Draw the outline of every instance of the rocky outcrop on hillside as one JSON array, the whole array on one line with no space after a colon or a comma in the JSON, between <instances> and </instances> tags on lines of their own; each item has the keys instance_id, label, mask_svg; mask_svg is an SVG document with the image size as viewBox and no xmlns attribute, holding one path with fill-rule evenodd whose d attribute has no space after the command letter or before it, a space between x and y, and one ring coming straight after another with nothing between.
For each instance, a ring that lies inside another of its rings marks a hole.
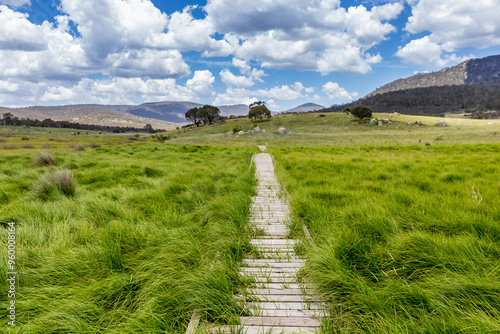
<instances>
[{"instance_id":1,"label":"rocky outcrop on hillside","mask_svg":"<svg viewBox=\"0 0 500 334\"><path fill-rule=\"evenodd\" d=\"M500 81L500 55L477 59L468 60L458 65L435 72L431 73L419 74L413 76L405 79L400 79L383 86L370 93L365 97L370 97L379 94L417 88L458 85L473 83L480 83Z\"/></svg>"}]
</instances>

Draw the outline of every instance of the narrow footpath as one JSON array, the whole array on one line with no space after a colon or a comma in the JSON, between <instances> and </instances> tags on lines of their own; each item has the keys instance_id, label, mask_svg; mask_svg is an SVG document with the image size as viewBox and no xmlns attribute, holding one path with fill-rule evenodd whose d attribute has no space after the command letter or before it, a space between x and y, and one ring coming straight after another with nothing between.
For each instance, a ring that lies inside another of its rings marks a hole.
<instances>
[{"instance_id":1,"label":"narrow footpath","mask_svg":"<svg viewBox=\"0 0 500 334\"><path fill-rule=\"evenodd\" d=\"M250 334L259 333L304 333L318 330L323 307L311 290L298 284L296 275L305 261L296 255L294 250L297 240L287 238L289 231L286 223L289 218L289 209L281 193L280 186L275 175L272 156L266 153L259 153L254 158L258 183L258 195L252 199L252 211L250 223L260 232L256 238L251 240L251 244L258 250L259 256L254 258L245 258L239 274L252 277L255 283L246 296L247 306L252 313L251 316L240 317L244 333ZM260 148L265 151L265 146Z\"/></svg>"}]
</instances>

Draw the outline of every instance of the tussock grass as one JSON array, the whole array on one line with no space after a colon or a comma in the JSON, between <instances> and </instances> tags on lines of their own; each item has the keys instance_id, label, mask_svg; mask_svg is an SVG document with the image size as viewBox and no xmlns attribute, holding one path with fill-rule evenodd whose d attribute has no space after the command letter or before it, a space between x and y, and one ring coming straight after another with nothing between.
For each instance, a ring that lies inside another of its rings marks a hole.
<instances>
[{"instance_id":1,"label":"tussock grass","mask_svg":"<svg viewBox=\"0 0 500 334\"><path fill-rule=\"evenodd\" d=\"M76 192L76 185L73 174L70 170L64 169L58 169L54 170L48 170L45 174L41 176L35 189L36 196L42 199L47 199L55 197L58 195L64 195L70 197L74 196Z\"/></svg>"},{"instance_id":2,"label":"tussock grass","mask_svg":"<svg viewBox=\"0 0 500 334\"><path fill-rule=\"evenodd\" d=\"M58 164L58 160L53 155L49 153L43 152L34 157L33 161L33 165L36 167L51 166L57 166Z\"/></svg>"},{"instance_id":3,"label":"tussock grass","mask_svg":"<svg viewBox=\"0 0 500 334\"><path fill-rule=\"evenodd\" d=\"M72 144L72 149L75 151L84 151L85 149L84 145L82 144L74 144L73 146Z\"/></svg>"},{"instance_id":4,"label":"tussock grass","mask_svg":"<svg viewBox=\"0 0 500 334\"><path fill-rule=\"evenodd\" d=\"M270 148L277 164L278 175L290 193L293 216L293 226L306 223L317 245L309 250L304 272L307 279L315 284L330 305L331 318L323 324L323 333L491 333L500 331L500 272L498 264L500 253L500 190L498 165L500 145L454 145L456 146L427 148L418 146L400 147L324 148Z\"/></svg>"},{"instance_id":5,"label":"tussock grass","mask_svg":"<svg viewBox=\"0 0 500 334\"><path fill-rule=\"evenodd\" d=\"M244 284L237 273L237 263L250 248L247 224L251 197L254 193L254 170L249 168L251 158L256 149L197 146L160 145L146 142L134 142L134 144L101 147L81 152L68 151L60 162L61 168L71 168L79 190L74 197L63 196L49 188L50 200L32 195L32 188L37 185L39 178L53 179L59 169L50 169L51 174L44 175L42 170L28 167L32 157L26 153L0 157L0 200L6 196L0 215L0 222L15 221L17 226L19 273L20 281L16 303L18 331L24 333L184 333L194 309L198 309L203 319L211 322L236 324L238 315L245 311L232 298ZM4 308L6 300L6 280L0 276L0 306ZM0 262L0 275L6 275L6 263ZM6 238L6 229L0 228L1 237Z\"/></svg>"}]
</instances>

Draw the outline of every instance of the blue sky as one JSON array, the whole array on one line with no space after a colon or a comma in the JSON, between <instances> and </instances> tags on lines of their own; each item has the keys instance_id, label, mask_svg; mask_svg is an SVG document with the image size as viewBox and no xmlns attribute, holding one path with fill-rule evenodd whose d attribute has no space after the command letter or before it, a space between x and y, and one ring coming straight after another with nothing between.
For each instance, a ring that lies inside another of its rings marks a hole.
<instances>
[{"instance_id":1,"label":"blue sky","mask_svg":"<svg viewBox=\"0 0 500 334\"><path fill-rule=\"evenodd\" d=\"M76 0L0 0L0 106L54 105L83 103L124 104L172 100L227 105L264 100L273 111L285 110L307 102L312 102L327 106L344 103L363 96L388 82L420 72L433 71L457 64L469 58L500 54L500 0L410 0L402 1L380 0L232 0L188 1L108 0L92 2Z\"/></svg>"}]
</instances>

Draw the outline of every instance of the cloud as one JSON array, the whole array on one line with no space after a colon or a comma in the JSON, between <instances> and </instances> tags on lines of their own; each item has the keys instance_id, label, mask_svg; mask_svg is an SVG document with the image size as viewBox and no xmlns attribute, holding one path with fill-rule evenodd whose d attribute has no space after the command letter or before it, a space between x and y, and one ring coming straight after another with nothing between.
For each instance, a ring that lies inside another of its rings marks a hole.
<instances>
[{"instance_id":1,"label":"cloud","mask_svg":"<svg viewBox=\"0 0 500 334\"><path fill-rule=\"evenodd\" d=\"M320 71L323 75L336 71L356 74L365 73L371 70L371 65L381 61L380 55L372 55L365 51L385 40L389 34L395 30L394 26L384 21L396 18L403 9L403 4L397 3L375 6L370 11L363 6L351 7L347 10L341 7L339 0L315 0L311 1L293 0L258 0L250 2L241 0L212 0L204 8L207 13L206 20L210 21L217 32L225 34L224 38L233 50L232 54L238 59L259 61L266 68Z\"/></svg>"},{"instance_id":2,"label":"cloud","mask_svg":"<svg viewBox=\"0 0 500 334\"><path fill-rule=\"evenodd\" d=\"M142 50L135 50L114 54L108 57L112 64L107 71L106 68L103 72L110 75L128 78L146 77L155 79L170 78L178 78L186 76L190 74L189 66L183 61L181 53L176 50L163 51L144 49Z\"/></svg>"},{"instance_id":3,"label":"cloud","mask_svg":"<svg viewBox=\"0 0 500 334\"><path fill-rule=\"evenodd\" d=\"M163 13L149 1L133 0L124 1L116 0L104 0L96 2L88 2L76 0L61 0L60 10L68 15L77 27L78 31L82 37L81 44L87 56L92 63L99 64L104 62L109 54L118 53L130 49L140 49L147 45L151 38L163 32L168 22L167 15Z\"/></svg>"},{"instance_id":4,"label":"cloud","mask_svg":"<svg viewBox=\"0 0 500 334\"><path fill-rule=\"evenodd\" d=\"M327 94L328 98L331 100L344 100L342 101L351 100L359 95L357 94L359 93L355 92L350 93L345 89L341 87L340 87L338 83L330 82L326 82L322 87L322 91Z\"/></svg>"},{"instance_id":5,"label":"cloud","mask_svg":"<svg viewBox=\"0 0 500 334\"><path fill-rule=\"evenodd\" d=\"M28 21L28 14L24 14L19 12L14 11L5 6L0 6L0 50L21 51L42 51L47 49L48 45L44 33L47 27L42 27L35 25Z\"/></svg>"},{"instance_id":6,"label":"cloud","mask_svg":"<svg viewBox=\"0 0 500 334\"><path fill-rule=\"evenodd\" d=\"M16 83L13 83L8 81L0 80L0 94L3 93L12 93L17 91L19 87L20 86Z\"/></svg>"},{"instance_id":7,"label":"cloud","mask_svg":"<svg viewBox=\"0 0 500 334\"><path fill-rule=\"evenodd\" d=\"M228 86L232 86L240 88L247 88L251 87L255 84L253 80L251 78L244 76L237 76L231 73L228 69L224 69L219 73L223 82Z\"/></svg>"},{"instance_id":8,"label":"cloud","mask_svg":"<svg viewBox=\"0 0 500 334\"><path fill-rule=\"evenodd\" d=\"M483 48L500 45L500 22L498 18L498 1L485 0L469 1L443 0L439 1L429 0L411 0L412 14L408 19L405 30L412 34L429 32L428 36L413 40L400 49L396 55L400 57L406 62L424 66L433 66L440 67L458 63L470 57L458 57L452 53L459 49L468 47ZM430 60L426 61L424 53L427 46Z\"/></svg>"},{"instance_id":9,"label":"cloud","mask_svg":"<svg viewBox=\"0 0 500 334\"><path fill-rule=\"evenodd\" d=\"M285 85L277 86L266 89L251 90L244 88L232 87L228 87L225 93L217 95L216 99L214 100L214 104L218 105L231 104L249 104L256 101L263 100L273 101L274 104L276 104L275 100L293 100L305 97L303 96L302 91L310 90L310 88L305 88L301 82L296 82L291 86Z\"/></svg>"},{"instance_id":10,"label":"cloud","mask_svg":"<svg viewBox=\"0 0 500 334\"><path fill-rule=\"evenodd\" d=\"M42 84L32 87L32 95L37 97L29 104L36 103L55 103L59 104L72 103L124 104L136 104L137 101L149 102L169 100L176 101L198 101L203 98L208 97L212 97L214 94L212 85L215 79L210 71L196 71L191 79L187 81L185 86L177 84L175 79L152 79L130 78L110 78L94 79L84 78L75 84L71 85L64 85L56 84L52 85ZM0 80L0 103L4 102L1 99L2 87L8 84L4 84Z\"/></svg>"},{"instance_id":11,"label":"cloud","mask_svg":"<svg viewBox=\"0 0 500 334\"><path fill-rule=\"evenodd\" d=\"M452 64L456 64L471 57L458 57L454 54L449 55L444 52L442 45L432 42L430 36L426 36L420 39L414 40L398 50L396 56L402 58L405 62L428 67L444 67Z\"/></svg>"},{"instance_id":12,"label":"cloud","mask_svg":"<svg viewBox=\"0 0 500 334\"><path fill-rule=\"evenodd\" d=\"M216 93L214 93L212 84L214 83L215 79L211 72L207 70L201 71L196 71L192 79L189 79L186 84L186 88L190 90L194 95L196 101L200 98L209 97L213 96Z\"/></svg>"},{"instance_id":13,"label":"cloud","mask_svg":"<svg viewBox=\"0 0 500 334\"><path fill-rule=\"evenodd\" d=\"M431 33L429 37L431 41L442 45L442 49L448 52L452 52L458 49L467 47L484 48L494 45L500 45L500 22L498 19L498 1L487 0L467 1L445 0L436 1L432 0L422 0L418 1L412 0L410 3L412 7L412 14L409 18L405 29L410 33L415 34L427 31Z\"/></svg>"},{"instance_id":14,"label":"cloud","mask_svg":"<svg viewBox=\"0 0 500 334\"><path fill-rule=\"evenodd\" d=\"M29 0L0 0L0 5L4 5L9 6L13 8L17 8L25 6L29 6L31 5L31 1Z\"/></svg>"}]
</instances>

